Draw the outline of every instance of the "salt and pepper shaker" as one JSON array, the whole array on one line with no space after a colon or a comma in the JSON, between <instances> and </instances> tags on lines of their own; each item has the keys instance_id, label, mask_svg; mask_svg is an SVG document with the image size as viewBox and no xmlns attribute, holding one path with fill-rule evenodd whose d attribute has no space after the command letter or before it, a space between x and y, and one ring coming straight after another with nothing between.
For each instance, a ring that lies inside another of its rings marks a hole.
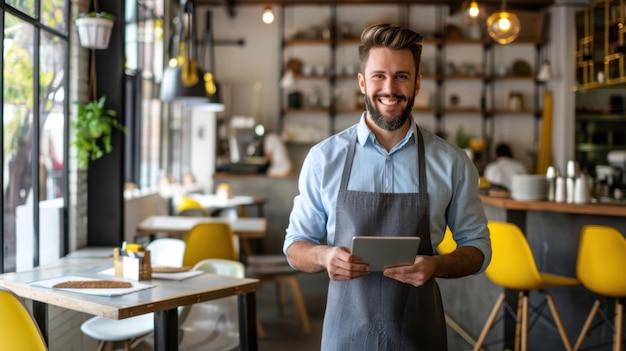
<instances>
[{"instance_id":1,"label":"salt and pepper shaker","mask_svg":"<svg viewBox=\"0 0 626 351\"><path fill-rule=\"evenodd\" d=\"M575 186L576 180L579 175L579 171L578 162L573 160L567 161L566 176L566 203L574 203L575 193Z\"/></svg>"},{"instance_id":2,"label":"salt and pepper shaker","mask_svg":"<svg viewBox=\"0 0 626 351\"><path fill-rule=\"evenodd\" d=\"M559 176L555 178L555 192L554 201L558 203L564 203L566 199L566 183L564 177Z\"/></svg>"},{"instance_id":3,"label":"salt and pepper shaker","mask_svg":"<svg viewBox=\"0 0 626 351\"><path fill-rule=\"evenodd\" d=\"M556 189L556 178L560 176L560 173L557 167L553 166L549 166L547 169L546 175L546 179L548 184L548 191L547 195L548 201L555 201Z\"/></svg>"}]
</instances>

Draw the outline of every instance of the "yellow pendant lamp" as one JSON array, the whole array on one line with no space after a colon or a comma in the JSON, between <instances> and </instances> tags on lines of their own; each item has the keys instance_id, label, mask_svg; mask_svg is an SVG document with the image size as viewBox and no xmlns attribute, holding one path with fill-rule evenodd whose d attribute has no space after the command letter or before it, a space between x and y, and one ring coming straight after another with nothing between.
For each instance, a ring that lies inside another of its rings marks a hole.
<instances>
[{"instance_id":1,"label":"yellow pendant lamp","mask_svg":"<svg viewBox=\"0 0 626 351\"><path fill-rule=\"evenodd\" d=\"M520 30L520 22L518 16L511 12L506 10L506 0L502 0L501 10L494 13L487 18L487 30L489 35L499 44L507 44L513 42L518 37Z\"/></svg>"}]
</instances>

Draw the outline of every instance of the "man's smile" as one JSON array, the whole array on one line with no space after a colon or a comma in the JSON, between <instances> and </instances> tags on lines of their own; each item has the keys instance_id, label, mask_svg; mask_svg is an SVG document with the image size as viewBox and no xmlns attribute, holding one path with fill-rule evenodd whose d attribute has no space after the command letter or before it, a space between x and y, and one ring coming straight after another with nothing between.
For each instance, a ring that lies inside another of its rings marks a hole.
<instances>
[{"instance_id":1,"label":"man's smile","mask_svg":"<svg viewBox=\"0 0 626 351\"><path fill-rule=\"evenodd\" d=\"M387 106L395 106L401 103L406 100L404 97L394 96L377 96L377 101L381 104Z\"/></svg>"}]
</instances>

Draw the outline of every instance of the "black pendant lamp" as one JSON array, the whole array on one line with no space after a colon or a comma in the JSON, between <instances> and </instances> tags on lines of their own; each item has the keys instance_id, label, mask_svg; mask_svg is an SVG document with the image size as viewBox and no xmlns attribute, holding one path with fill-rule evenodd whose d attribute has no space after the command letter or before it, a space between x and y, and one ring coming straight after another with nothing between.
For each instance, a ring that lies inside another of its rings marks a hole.
<instances>
[{"instance_id":1,"label":"black pendant lamp","mask_svg":"<svg viewBox=\"0 0 626 351\"><path fill-rule=\"evenodd\" d=\"M177 101L196 102L211 102L212 97L216 94L216 88L212 72L204 72L198 65L196 54L196 49L194 9L193 0L181 0L181 4L175 26L175 30L172 47L172 55L164 71L161 84L160 99L165 102ZM187 17L187 23L186 30L183 31L183 17Z\"/></svg>"}]
</instances>

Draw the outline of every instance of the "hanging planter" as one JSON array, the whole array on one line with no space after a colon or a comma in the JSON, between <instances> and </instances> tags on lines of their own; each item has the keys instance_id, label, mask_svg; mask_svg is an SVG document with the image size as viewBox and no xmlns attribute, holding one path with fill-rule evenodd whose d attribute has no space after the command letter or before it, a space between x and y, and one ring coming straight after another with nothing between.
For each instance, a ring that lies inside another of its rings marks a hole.
<instances>
[{"instance_id":1,"label":"hanging planter","mask_svg":"<svg viewBox=\"0 0 626 351\"><path fill-rule=\"evenodd\" d=\"M106 49L108 46L115 18L115 16L105 12L90 12L88 13L82 13L77 17L75 21L78 31L80 43L82 47L90 49Z\"/></svg>"}]
</instances>

